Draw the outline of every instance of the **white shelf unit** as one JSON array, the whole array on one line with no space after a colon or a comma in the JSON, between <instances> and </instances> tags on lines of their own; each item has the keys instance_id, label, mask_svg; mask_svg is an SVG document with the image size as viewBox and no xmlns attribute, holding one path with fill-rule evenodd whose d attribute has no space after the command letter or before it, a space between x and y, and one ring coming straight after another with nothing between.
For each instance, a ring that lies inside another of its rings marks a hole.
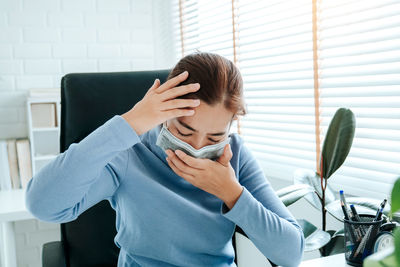
<instances>
[{"instance_id":1,"label":"white shelf unit","mask_svg":"<svg viewBox=\"0 0 400 267\"><path fill-rule=\"evenodd\" d=\"M30 146L31 150L32 170L32 175L34 175L44 166L57 156L60 152L59 140L60 140L61 103L60 98L48 97L49 98L29 97L27 100L27 113L29 133ZM45 103L54 103L56 108L56 127L33 127L32 114L32 104L43 104Z\"/></svg>"}]
</instances>

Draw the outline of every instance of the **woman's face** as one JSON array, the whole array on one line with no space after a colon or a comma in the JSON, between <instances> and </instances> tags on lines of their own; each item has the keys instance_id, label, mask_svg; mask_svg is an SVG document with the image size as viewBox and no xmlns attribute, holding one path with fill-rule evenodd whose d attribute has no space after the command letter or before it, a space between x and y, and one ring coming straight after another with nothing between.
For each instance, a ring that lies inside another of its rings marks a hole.
<instances>
[{"instance_id":1,"label":"woman's face","mask_svg":"<svg viewBox=\"0 0 400 267\"><path fill-rule=\"evenodd\" d=\"M199 106L193 108L195 111L194 115L190 116L177 117L166 121L166 125L169 131L175 136L181 140L189 144L195 149L199 149L205 146L219 143L228 137L231 123L232 120L237 120L233 117L234 113L223 107L222 103L218 104L213 107L201 101Z\"/></svg>"}]
</instances>

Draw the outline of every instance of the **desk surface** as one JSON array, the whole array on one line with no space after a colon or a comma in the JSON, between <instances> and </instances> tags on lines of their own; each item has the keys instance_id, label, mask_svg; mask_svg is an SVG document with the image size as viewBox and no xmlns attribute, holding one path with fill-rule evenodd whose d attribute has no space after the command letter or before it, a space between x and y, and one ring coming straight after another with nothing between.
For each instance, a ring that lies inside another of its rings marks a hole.
<instances>
[{"instance_id":1,"label":"desk surface","mask_svg":"<svg viewBox=\"0 0 400 267\"><path fill-rule=\"evenodd\" d=\"M352 266L350 265L346 264L344 252L340 254L333 255L331 256L318 258L301 262L302 263L298 266L301 267L343 267Z\"/></svg>"},{"instance_id":2,"label":"desk surface","mask_svg":"<svg viewBox=\"0 0 400 267\"><path fill-rule=\"evenodd\" d=\"M26 190L25 189L0 190L0 222L14 221L30 219L34 218L32 214L26 209L25 202L25 194Z\"/></svg>"}]
</instances>

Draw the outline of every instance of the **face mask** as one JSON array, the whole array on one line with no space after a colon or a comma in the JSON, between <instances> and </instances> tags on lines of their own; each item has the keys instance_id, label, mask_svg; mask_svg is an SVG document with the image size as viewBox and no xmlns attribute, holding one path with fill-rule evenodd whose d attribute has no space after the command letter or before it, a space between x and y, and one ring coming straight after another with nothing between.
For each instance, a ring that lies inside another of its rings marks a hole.
<instances>
[{"instance_id":1,"label":"face mask","mask_svg":"<svg viewBox=\"0 0 400 267\"><path fill-rule=\"evenodd\" d=\"M213 160L218 159L223 153L225 145L229 143L231 138L229 137L223 141L219 143L203 147L197 150L187 143L181 140L172 134L167 128L163 122L163 126L157 139L156 144L160 147L165 150L170 149L174 151L178 149L193 157L198 158L207 158Z\"/></svg>"}]
</instances>

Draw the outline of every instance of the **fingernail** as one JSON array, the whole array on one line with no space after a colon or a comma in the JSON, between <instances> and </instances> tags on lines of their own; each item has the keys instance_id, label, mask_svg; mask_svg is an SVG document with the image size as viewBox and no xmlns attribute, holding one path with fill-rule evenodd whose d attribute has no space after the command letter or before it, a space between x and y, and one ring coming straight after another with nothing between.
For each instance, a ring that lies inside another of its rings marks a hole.
<instances>
[{"instance_id":1,"label":"fingernail","mask_svg":"<svg viewBox=\"0 0 400 267\"><path fill-rule=\"evenodd\" d=\"M182 73L181 72L181 76L183 76L187 74L189 72L185 71Z\"/></svg>"},{"instance_id":2,"label":"fingernail","mask_svg":"<svg viewBox=\"0 0 400 267\"><path fill-rule=\"evenodd\" d=\"M195 89L200 88L200 84L198 83L196 83L191 86Z\"/></svg>"}]
</instances>

